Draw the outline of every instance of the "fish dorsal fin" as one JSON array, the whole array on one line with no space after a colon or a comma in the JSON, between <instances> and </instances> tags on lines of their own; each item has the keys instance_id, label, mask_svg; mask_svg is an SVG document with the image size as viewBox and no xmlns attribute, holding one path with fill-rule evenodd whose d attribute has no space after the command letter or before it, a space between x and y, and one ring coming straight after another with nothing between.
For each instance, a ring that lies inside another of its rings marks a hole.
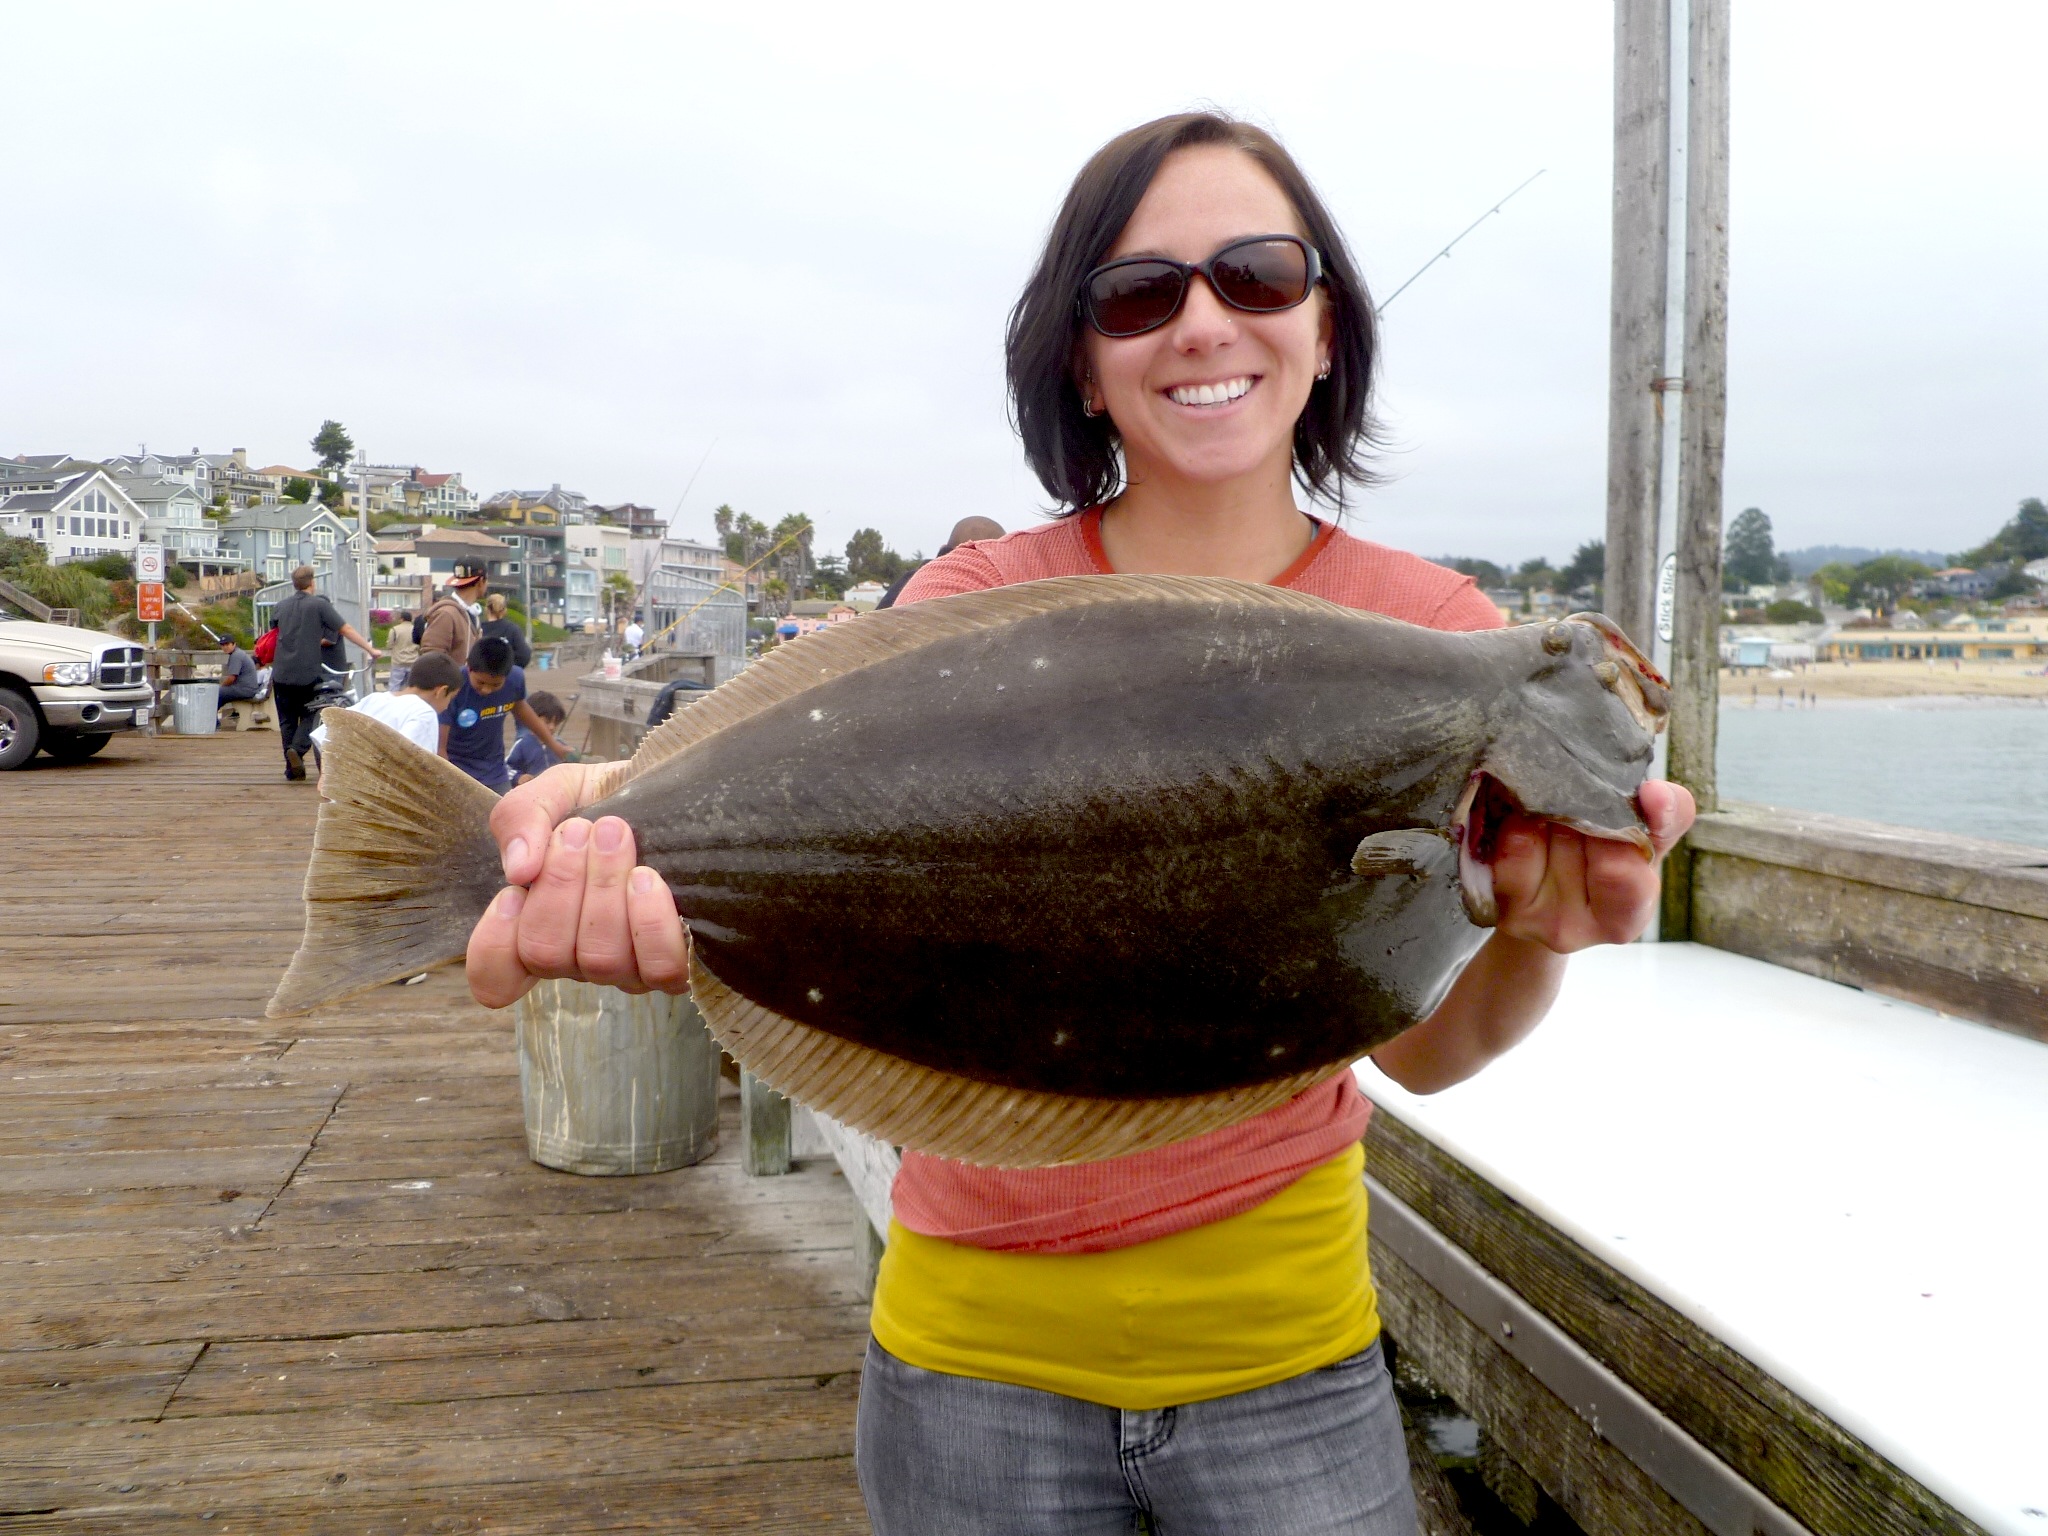
<instances>
[{"instance_id":1,"label":"fish dorsal fin","mask_svg":"<svg viewBox=\"0 0 2048 1536\"><path fill-rule=\"evenodd\" d=\"M1343 615L1369 621L1380 617L1289 589L1222 578L1157 575L1094 575L1051 578L949 596L866 614L778 647L735 677L683 709L646 736L630 761L616 768L607 793L705 739L808 690L879 661L916 650L940 640L993 629L1045 613L1100 604L1133 601L1219 605Z\"/></svg>"},{"instance_id":2,"label":"fish dorsal fin","mask_svg":"<svg viewBox=\"0 0 2048 1536\"><path fill-rule=\"evenodd\" d=\"M694 959L691 991L713 1036L741 1065L786 1096L867 1134L939 1156L989 1166L1034 1167L1097 1160L1149 1150L1235 1124L1290 1100L1349 1066L1343 1061L1271 1081L1213 1093L1162 1099L1099 1099L1005 1087L922 1066L787 1018L734 992Z\"/></svg>"}]
</instances>

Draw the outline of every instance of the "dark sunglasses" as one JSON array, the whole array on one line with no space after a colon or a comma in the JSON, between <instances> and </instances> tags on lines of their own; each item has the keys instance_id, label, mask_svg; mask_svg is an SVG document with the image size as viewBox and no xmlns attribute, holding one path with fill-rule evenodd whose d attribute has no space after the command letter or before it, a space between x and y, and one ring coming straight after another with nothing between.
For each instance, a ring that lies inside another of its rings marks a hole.
<instances>
[{"instance_id":1,"label":"dark sunglasses","mask_svg":"<svg viewBox=\"0 0 2048 1536\"><path fill-rule=\"evenodd\" d=\"M1077 306L1081 315L1099 333L1112 339L1138 335L1168 323L1183 305L1193 274L1202 274L1221 301L1238 310L1253 313L1278 312L1303 303L1322 275L1319 253L1305 241L1290 235L1259 235L1231 242L1200 263L1186 263L1158 257L1133 257L1107 263L1092 270L1084 280Z\"/></svg>"}]
</instances>

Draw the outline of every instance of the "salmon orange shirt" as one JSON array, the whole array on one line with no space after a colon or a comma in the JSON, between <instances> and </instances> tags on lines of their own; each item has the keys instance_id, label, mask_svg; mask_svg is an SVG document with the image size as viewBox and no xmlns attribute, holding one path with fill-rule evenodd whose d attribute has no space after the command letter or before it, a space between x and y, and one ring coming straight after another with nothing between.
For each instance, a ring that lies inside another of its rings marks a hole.
<instances>
[{"instance_id":1,"label":"salmon orange shirt","mask_svg":"<svg viewBox=\"0 0 2048 1536\"><path fill-rule=\"evenodd\" d=\"M1256 1388L1346 1357L1371 1343L1379 1328L1365 1255L1365 1203L1358 1147L1370 1109L1348 1072L1248 1121L1151 1152L1049 1169L995 1170L906 1151L893 1191L894 1216L871 1321L878 1343L914 1366L1030 1386L1130 1409L1161 1407ZM1501 615L1467 577L1322 524L1308 550L1273 583L1442 630L1499 628ZM919 570L898 603L1057 576L1112 573L1100 536L1099 509L1000 539L964 545Z\"/></svg>"}]
</instances>

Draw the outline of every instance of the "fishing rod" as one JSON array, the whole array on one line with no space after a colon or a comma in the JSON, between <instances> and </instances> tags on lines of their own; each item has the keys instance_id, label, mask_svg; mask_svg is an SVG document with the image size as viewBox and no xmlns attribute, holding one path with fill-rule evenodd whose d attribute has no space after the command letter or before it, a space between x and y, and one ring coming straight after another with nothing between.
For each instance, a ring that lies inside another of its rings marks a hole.
<instances>
[{"instance_id":1,"label":"fishing rod","mask_svg":"<svg viewBox=\"0 0 2048 1536\"><path fill-rule=\"evenodd\" d=\"M708 445L688 480L668 521L668 527L672 529L695 482L719 439L715 436Z\"/></svg>"},{"instance_id":2,"label":"fishing rod","mask_svg":"<svg viewBox=\"0 0 2048 1536\"><path fill-rule=\"evenodd\" d=\"M654 643L681 625L722 593L742 591L728 580L715 586L707 596L682 614L678 618L643 642L643 648L651 648ZM814 531L814 525L806 522L769 549L742 570L742 577L752 572L787 546Z\"/></svg>"},{"instance_id":3,"label":"fishing rod","mask_svg":"<svg viewBox=\"0 0 2048 1536\"><path fill-rule=\"evenodd\" d=\"M1505 195L1476 219L1444 247L1427 261L1390 295L1376 306L1376 314L1383 314L1385 309L1432 266L1438 261L1447 258L1453 249L1490 217L1499 213L1504 206L1523 190L1546 172L1546 168L1539 170Z\"/></svg>"}]
</instances>

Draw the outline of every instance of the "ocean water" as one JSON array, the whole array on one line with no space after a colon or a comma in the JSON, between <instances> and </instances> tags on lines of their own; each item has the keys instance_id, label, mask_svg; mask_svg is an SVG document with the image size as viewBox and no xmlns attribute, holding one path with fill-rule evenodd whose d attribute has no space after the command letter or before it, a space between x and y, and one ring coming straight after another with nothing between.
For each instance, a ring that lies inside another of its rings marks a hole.
<instances>
[{"instance_id":1,"label":"ocean water","mask_svg":"<svg viewBox=\"0 0 2048 1536\"><path fill-rule=\"evenodd\" d=\"M1746 698L1730 699L1721 707L1717 758L1719 789L1724 798L1823 812L2048 848L2048 705L1913 699L1890 701L1825 701L1815 708L1778 707L1767 695L1753 709Z\"/></svg>"}]
</instances>

